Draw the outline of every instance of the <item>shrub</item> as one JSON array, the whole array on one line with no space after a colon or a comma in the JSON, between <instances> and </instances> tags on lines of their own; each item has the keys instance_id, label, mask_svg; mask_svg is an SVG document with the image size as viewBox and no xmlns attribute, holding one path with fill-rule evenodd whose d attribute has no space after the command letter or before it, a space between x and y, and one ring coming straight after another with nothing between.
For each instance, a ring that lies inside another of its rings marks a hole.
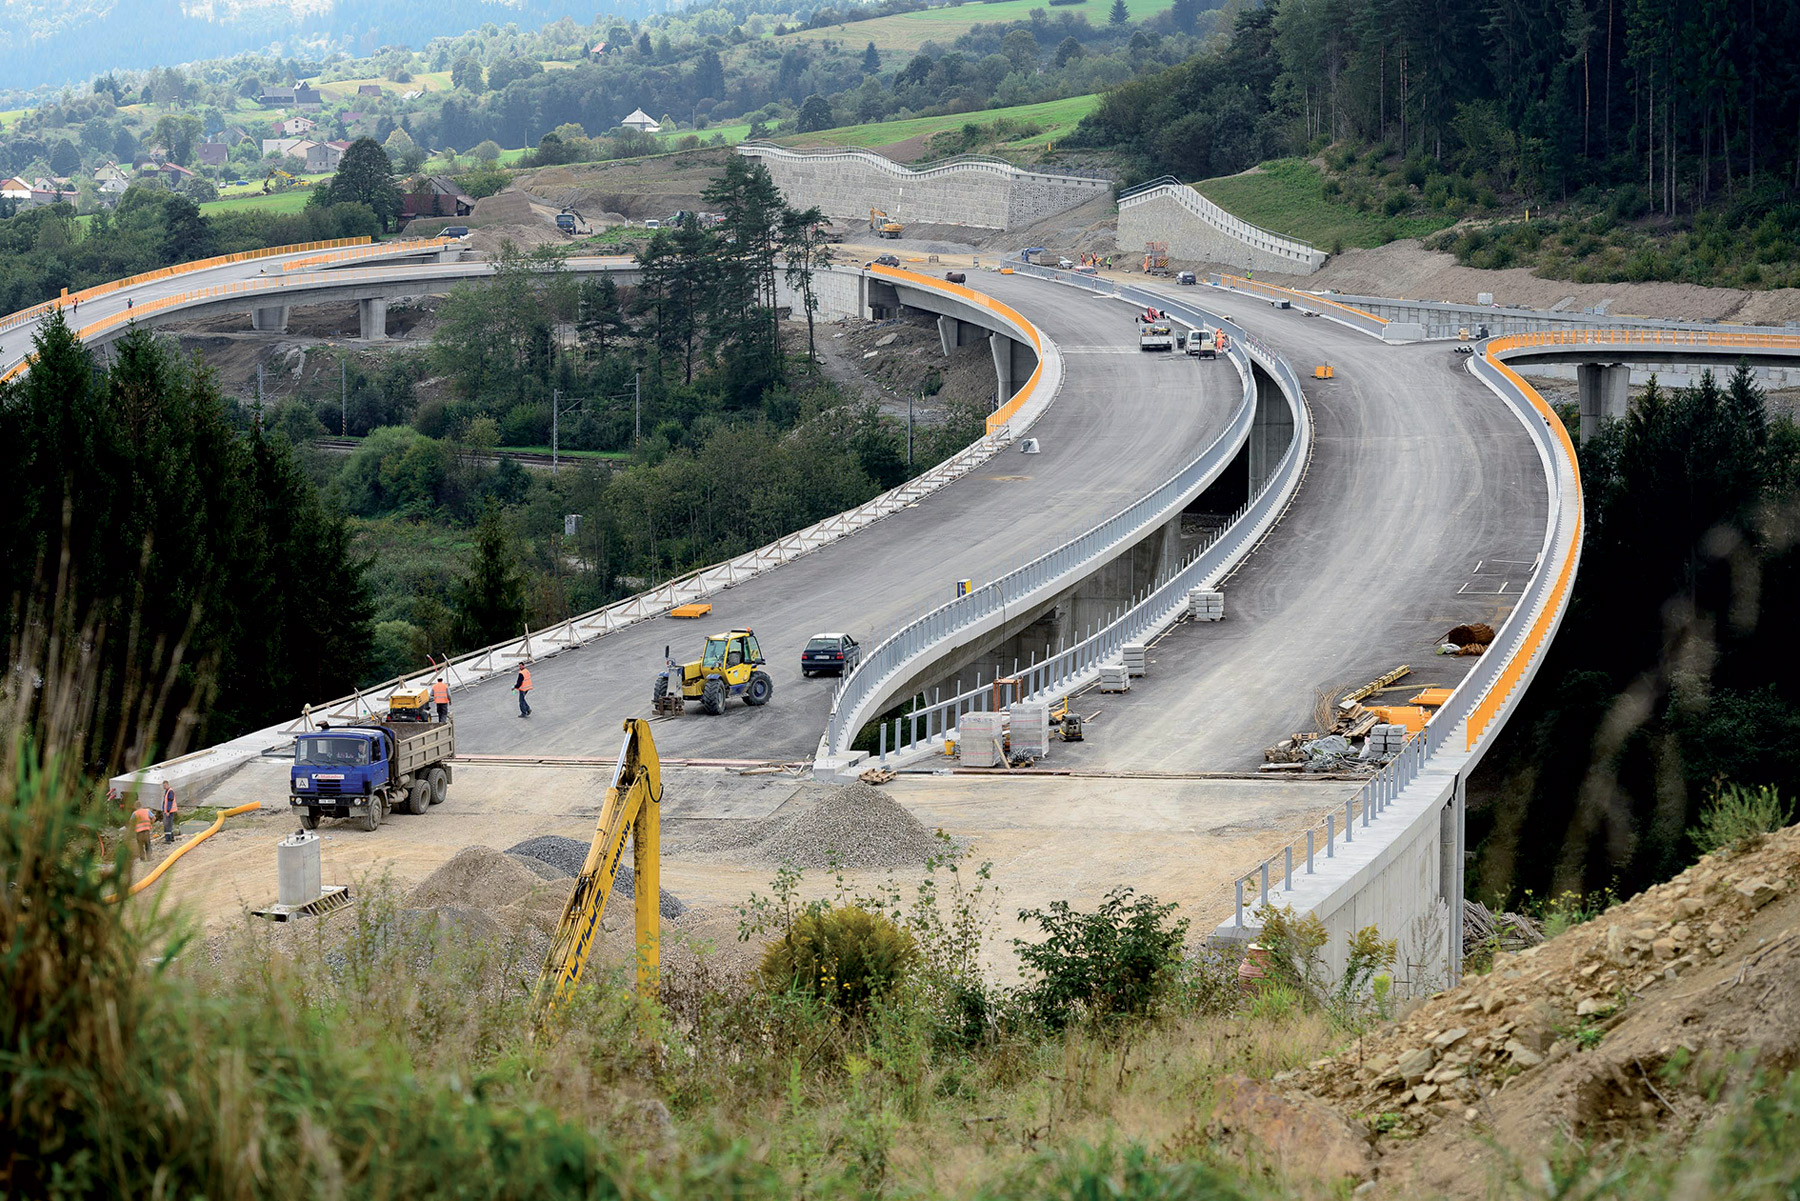
<instances>
[{"instance_id":1,"label":"shrub","mask_svg":"<svg viewBox=\"0 0 1800 1201\"><path fill-rule=\"evenodd\" d=\"M797 990L810 993L846 1012L862 1012L872 1000L890 992L917 964L919 956L914 939L888 918L851 904L825 912L804 912L796 916L785 935L768 946L759 969L763 982L773 991Z\"/></svg>"},{"instance_id":2,"label":"shrub","mask_svg":"<svg viewBox=\"0 0 1800 1201\"><path fill-rule=\"evenodd\" d=\"M1094 913L1076 913L1066 901L1054 902L1048 910L1022 910L1019 920L1035 923L1047 937L1035 945L1015 938L1014 944L1027 971L1039 976L1020 996L1031 1014L1051 1029L1062 1029L1083 1014L1098 1019L1148 1014L1169 989L1177 974L1188 926L1186 919L1172 920L1175 904L1158 904L1153 897L1135 897L1131 887L1114 888Z\"/></svg>"},{"instance_id":3,"label":"shrub","mask_svg":"<svg viewBox=\"0 0 1800 1201\"><path fill-rule=\"evenodd\" d=\"M1793 804L1783 801L1771 785L1752 789L1731 783L1718 790L1702 811L1690 836L1701 854L1723 849L1742 850L1754 844L1760 836L1786 826L1792 817Z\"/></svg>"}]
</instances>

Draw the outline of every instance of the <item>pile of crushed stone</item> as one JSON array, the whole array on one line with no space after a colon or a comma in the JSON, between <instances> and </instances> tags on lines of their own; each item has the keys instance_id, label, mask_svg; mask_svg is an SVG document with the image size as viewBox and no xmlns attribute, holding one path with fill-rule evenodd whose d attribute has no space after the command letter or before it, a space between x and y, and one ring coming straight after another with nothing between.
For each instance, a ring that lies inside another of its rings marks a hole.
<instances>
[{"instance_id":1,"label":"pile of crushed stone","mask_svg":"<svg viewBox=\"0 0 1800 1201\"><path fill-rule=\"evenodd\" d=\"M823 791L811 805L705 839L697 849L728 856L737 861L777 863L803 869L824 869L835 865L850 868L891 868L921 865L947 848L942 840L894 801L870 785L857 781ZM805 799L805 790L795 800Z\"/></svg>"},{"instance_id":2,"label":"pile of crushed stone","mask_svg":"<svg viewBox=\"0 0 1800 1201\"><path fill-rule=\"evenodd\" d=\"M584 865L589 847L573 839L560 836L539 836L514 845L506 852L545 880L567 879L578 875ZM635 874L628 854L616 873L613 889L613 899L635 899ZM686 904L665 889L659 891L659 913L665 918L679 917L688 910Z\"/></svg>"},{"instance_id":3,"label":"pile of crushed stone","mask_svg":"<svg viewBox=\"0 0 1800 1201\"><path fill-rule=\"evenodd\" d=\"M517 859L485 846L474 846L461 849L447 862L424 878L405 900L407 908L434 908L447 907L477 909L491 912L506 906L541 883L540 878Z\"/></svg>"}]
</instances>

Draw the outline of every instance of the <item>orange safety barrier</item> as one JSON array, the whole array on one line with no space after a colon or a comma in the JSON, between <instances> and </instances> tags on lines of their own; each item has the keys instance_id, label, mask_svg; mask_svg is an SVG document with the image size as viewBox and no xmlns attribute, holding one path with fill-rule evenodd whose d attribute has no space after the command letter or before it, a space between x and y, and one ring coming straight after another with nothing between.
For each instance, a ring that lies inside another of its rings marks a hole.
<instances>
[{"instance_id":1,"label":"orange safety barrier","mask_svg":"<svg viewBox=\"0 0 1800 1201\"><path fill-rule=\"evenodd\" d=\"M1565 331L1561 333L1516 335L1493 340L1486 348L1486 357L1528 400L1554 431L1573 474L1576 505L1576 523L1550 594L1524 639L1486 693L1469 714L1465 749L1472 750L1550 633L1551 624L1572 584L1585 518L1582 486L1575 446L1565 426L1536 390L1500 359L1504 353L1584 331Z\"/></svg>"},{"instance_id":2,"label":"orange safety barrier","mask_svg":"<svg viewBox=\"0 0 1800 1201\"><path fill-rule=\"evenodd\" d=\"M1043 345L1037 329L1014 309L995 299L968 287L937 279L913 271L876 265L870 268L875 274L916 286L924 286L950 295L1003 317L1023 331L1037 354L1037 364L1028 380L1007 403L988 416L985 431L990 435L1001 427L1022 408L1039 383L1043 370Z\"/></svg>"},{"instance_id":3,"label":"orange safety barrier","mask_svg":"<svg viewBox=\"0 0 1800 1201\"><path fill-rule=\"evenodd\" d=\"M130 888L128 895L135 895L153 884L185 854L220 830L226 817L238 815L260 809L260 803L248 803L222 811L215 819L211 826L195 838L181 845L171 855L140 881L135 882Z\"/></svg>"},{"instance_id":4,"label":"orange safety barrier","mask_svg":"<svg viewBox=\"0 0 1800 1201\"><path fill-rule=\"evenodd\" d=\"M370 245L373 239L365 236L306 243L247 251L179 264L93 286L71 294L66 293L56 298L0 318L0 326L78 301L83 301L134 285L260 258L307 252Z\"/></svg>"},{"instance_id":5,"label":"orange safety barrier","mask_svg":"<svg viewBox=\"0 0 1800 1201\"><path fill-rule=\"evenodd\" d=\"M1388 320L1373 313L1312 294L1231 275L1221 273L1220 278L1235 287L1279 299L1297 300L1310 305L1324 305L1382 325L1388 324Z\"/></svg>"}]
</instances>

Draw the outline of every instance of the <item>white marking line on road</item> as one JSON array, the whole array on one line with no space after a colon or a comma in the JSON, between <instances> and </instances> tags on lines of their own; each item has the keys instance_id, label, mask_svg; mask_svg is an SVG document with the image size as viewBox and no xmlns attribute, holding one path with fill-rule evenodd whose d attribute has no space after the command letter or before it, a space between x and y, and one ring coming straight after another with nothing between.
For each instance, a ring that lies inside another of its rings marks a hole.
<instances>
[{"instance_id":1,"label":"white marking line on road","mask_svg":"<svg viewBox=\"0 0 1800 1201\"><path fill-rule=\"evenodd\" d=\"M1467 582L1458 589L1457 595L1499 595L1504 594L1508 581L1502 580L1497 589L1486 587L1475 587L1472 582Z\"/></svg>"}]
</instances>

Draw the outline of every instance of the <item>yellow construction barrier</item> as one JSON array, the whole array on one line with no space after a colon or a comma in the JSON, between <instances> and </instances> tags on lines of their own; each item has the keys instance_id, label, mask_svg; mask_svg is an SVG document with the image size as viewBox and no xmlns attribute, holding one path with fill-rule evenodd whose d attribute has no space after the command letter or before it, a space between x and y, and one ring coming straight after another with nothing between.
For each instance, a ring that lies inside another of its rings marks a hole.
<instances>
[{"instance_id":1,"label":"yellow construction barrier","mask_svg":"<svg viewBox=\"0 0 1800 1201\"><path fill-rule=\"evenodd\" d=\"M220 830L226 817L238 815L260 809L260 803L249 803L225 810L218 815L210 827L193 839L179 846L172 854L141 880L134 883L129 890L129 895L135 895L153 884L185 854Z\"/></svg>"}]
</instances>

